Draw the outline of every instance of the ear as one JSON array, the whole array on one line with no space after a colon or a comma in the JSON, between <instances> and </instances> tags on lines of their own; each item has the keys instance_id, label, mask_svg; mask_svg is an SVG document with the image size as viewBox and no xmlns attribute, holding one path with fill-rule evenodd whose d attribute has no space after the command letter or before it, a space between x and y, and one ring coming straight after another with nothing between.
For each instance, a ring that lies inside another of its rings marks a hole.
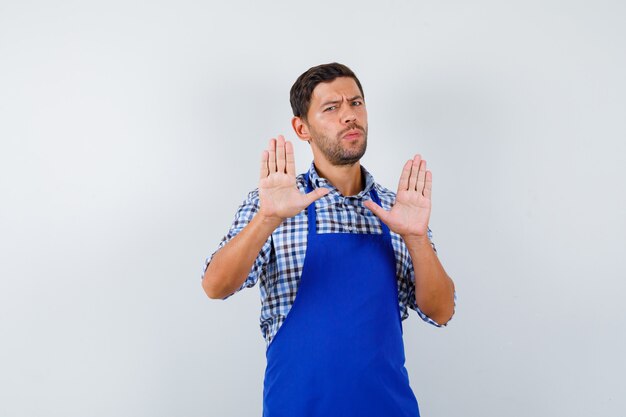
<instances>
[{"instance_id":1,"label":"ear","mask_svg":"<svg viewBox=\"0 0 626 417\"><path fill-rule=\"evenodd\" d=\"M310 141L310 134L308 126L306 122L300 117L292 117L292 126L297 136L302 140L308 142Z\"/></svg>"}]
</instances>

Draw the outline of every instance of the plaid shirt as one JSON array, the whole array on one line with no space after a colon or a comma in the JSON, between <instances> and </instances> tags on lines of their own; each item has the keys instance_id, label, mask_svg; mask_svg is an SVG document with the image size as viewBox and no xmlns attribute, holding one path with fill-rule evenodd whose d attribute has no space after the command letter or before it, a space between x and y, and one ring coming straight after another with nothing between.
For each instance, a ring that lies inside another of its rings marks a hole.
<instances>
[{"instance_id":1,"label":"plaid shirt","mask_svg":"<svg viewBox=\"0 0 626 417\"><path fill-rule=\"evenodd\" d=\"M272 234L265 243L255 261L248 276L239 289L224 298L228 298L243 288L252 287L259 281L261 304L260 329L268 347L286 317L295 300L305 259L307 244L307 213L305 209L296 216L286 219ZM370 173L362 167L365 178L365 189L355 196L343 197L336 188L325 179L319 177L312 163L309 173L314 188L325 187L331 189L329 193L315 202L317 217L317 233L354 233L381 234L382 230L379 219L363 205L363 201L370 199L369 193L372 187L376 189L384 209L389 210L395 202L395 193L375 183ZM435 326L442 327L420 310L416 304L413 266L408 250L400 236L391 231L391 238L396 260L396 271L398 291L398 300L402 321L408 317L408 308L415 310L422 319ZM257 189L249 193L236 213L234 222L214 253L205 262L205 270L214 254L245 227L259 210L259 194ZM301 192L305 193L307 189L303 174L297 176L297 186ZM432 247L436 251L429 228L428 234Z\"/></svg>"}]
</instances>

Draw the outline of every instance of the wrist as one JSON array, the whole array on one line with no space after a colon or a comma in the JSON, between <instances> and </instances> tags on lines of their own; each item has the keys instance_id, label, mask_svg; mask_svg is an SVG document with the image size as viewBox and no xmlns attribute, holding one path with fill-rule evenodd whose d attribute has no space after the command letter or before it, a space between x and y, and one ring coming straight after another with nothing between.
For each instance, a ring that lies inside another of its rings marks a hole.
<instances>
[{"instance_id":1,"label":"wrist","mask_svg":"<svg viewBox=\"0 0 626 417\"><path fill-rule=\"evenodd\" d=\"M423 235L401 235L402 238L407 246L415 247L426 246L430 247L431 246L430 241L428 237L427 233Z\"/></svg>"},{"instance_id":2,"label":"wrist","mask_svg":"<svg viewBox=\"0 0 626 417\"><path fill-rule=\"evenodd\" d=\"M261 209L255 217L261 226L269 228L273 230L277 228L284 220L284 219L278 216L265 214Z\"/></svg>"}]
</instances>

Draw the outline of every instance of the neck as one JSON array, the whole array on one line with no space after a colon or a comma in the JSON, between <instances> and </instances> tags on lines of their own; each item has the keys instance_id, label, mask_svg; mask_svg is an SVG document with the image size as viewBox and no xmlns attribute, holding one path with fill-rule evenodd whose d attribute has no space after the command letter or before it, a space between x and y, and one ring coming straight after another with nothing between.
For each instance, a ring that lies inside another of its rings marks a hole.
<instances>
[{"instance_id":1,"label":"neck","mask_svg":"<svg viewBox=\"0 0 626 417\"><path fill-rule=\"evenodd\" d=\"M358 161L351 165L347 165L335 166L322 159L315 159L314 162L316 170L321 177L325 178L344 196L352 196L358 194L364 187L360 164Z\"/></svg>"}]
</instances>

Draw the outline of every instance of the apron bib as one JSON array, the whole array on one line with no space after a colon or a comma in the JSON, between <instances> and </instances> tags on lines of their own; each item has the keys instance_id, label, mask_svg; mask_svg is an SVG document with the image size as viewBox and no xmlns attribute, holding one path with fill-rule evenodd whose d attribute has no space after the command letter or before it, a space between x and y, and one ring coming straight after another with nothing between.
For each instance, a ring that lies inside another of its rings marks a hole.
<instances>
[{"instance_id":1,"label":"apron bib","mask_svg":"<svg viewBox=\"0 0 626 417\"><path fill-rule=\"evenodd\" d=\"M396 262L388 227L381 222L383 234L364 234L342 233L317 234L315 203L307 208L308 228L306 256L296 298L286 318L266 351L267 363L264 380L263 403L263 417L419 417L417 401L410 387L406 368L396 276ZM381 203L373 187L370 193L373 202ZM313 190L307 172L305 176L308 192Z\"/></svg>"}]
</instances>

